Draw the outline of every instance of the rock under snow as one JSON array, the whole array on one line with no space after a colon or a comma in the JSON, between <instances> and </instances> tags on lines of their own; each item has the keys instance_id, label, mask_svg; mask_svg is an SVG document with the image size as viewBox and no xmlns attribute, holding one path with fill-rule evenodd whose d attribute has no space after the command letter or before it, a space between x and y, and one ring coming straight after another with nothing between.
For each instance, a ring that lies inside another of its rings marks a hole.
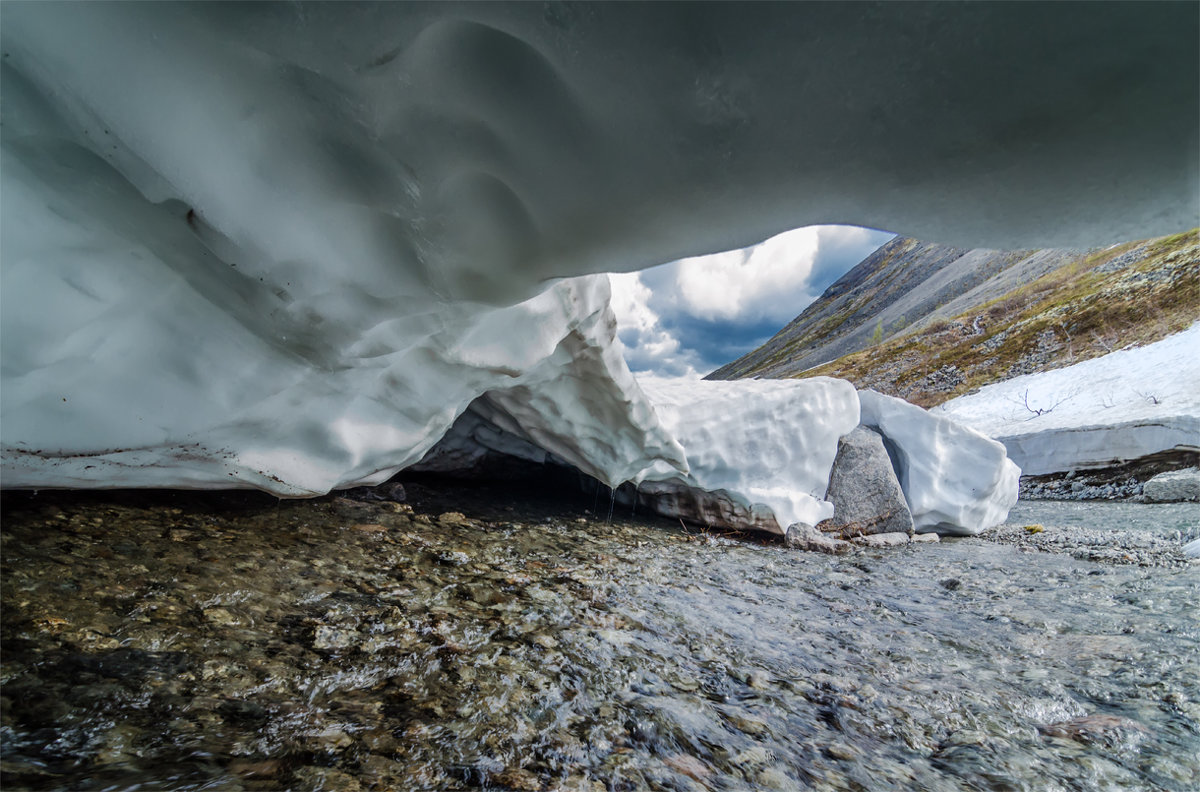
<instances>
[{"instance_id":1,"label":"rock under snow","mask_svg":"<svg viewBox=\"0 0 1200 792\"><path fill-rule=\"evenodd\" d=\"M834 506L824 499L840 437L852 431L859 421L859 401L853 386L846 381L822 377L803 380L689 381L638 378L666 430L683 446L689 473L662 479L651 475L639 486L640 499L665 516L679 517L703 524L748 527L784 534L792 523L813 525L834 515Z\"/></svg>"},{"instance_id":2,"label":"rock under snow","mask_svg":"<svg viewBox=\"0 0 1200 792\"><path fill-rule=\"evenodd\" d=\"M1018 496L1020 470L1006 455L1004 446L971 429L899 399L868 390L859 391L862 424L880 432L891 456L917 532L936 531L943 534L972 535L1003 522Z\"/></svg>"},{"instance_id":3,"label":"rock under snow","mask_svg":"<svg viewBox=\"0 0 1200 792\"><path fill-rule=\"evenodd\" d=\"M1182 470L1167 472L1155 476L1144 483L1142 492L1143 500L1154 503L1167 503L1191 501L1200 501L1200 469L1191 468Z\"/></svg>"},{"instance_id":4,"label":"rock under snow","mask_svg":"<svg viewBox=\"0 0 1200 792\"><path fill-rule=\"evenodd\" d=\"M970 245L1089 244L1184 229L1197 213L1196 9L1190 4L1104 5L1082 12L1069 5L942 4L861 8L853 4L614 4L5 3L3 9L0 241L3 483L7 487L252 487L292 496L378 482L421 459L473 402L492 424L610 484L706 475L746 487L746 500L776 503L785 518L822 515L819 487L800 499L716 467L693 474L680 442L696 442L690 418L677 411L668 430L619 357L603 272L638 269L688 255L744 246L803 223L854 222ZM1142 57L1138 42L1153 42L1155 58Z\"/></svg>"},{"instance_id":5,"label":"rock under snow","mask_svg":"<svg viewBox=\"0 0 1200 792\"><path fill-rule=\"evenodd\" d=\"M825 498L834 504L834 516L816 525L820 530L848 537L869 534L901 533L908 534L913 531L913 521L903 493L880 433L860 425L839 440L837 453Z\"/></svg>"},{"instance_id":6,"label":"rock under snow","mask_svg":"<svg viewBox=\"0 0 1200 792\"><path fill-rule=\"evenodd\" d=\"M643 476L634 493L619 493L663 515L702 525L796 535L791 541L829 552L823 542L810 541L812 525L849 535L908 532L914 529L952 534L973 534L1002 522L1016 499L1018 471L998 443L944 418L935 418L919 407L869 391L857 391L846 381L821 377L798 380L692 381L640 377L638 381L666 432L682 446L687 473L652 471ZM565 461L514 435L516 427L500 427L489 397L477 401L415 469L448 472L474 468L490 455L505 455L537 464Z\"/></svg>"},{"instance_id":7,"label":"rock under snow","mask_svg":"<svg viewBox=\"0 0 1200 792\"><path fill-rule=\"evenodd\" d=\"M1122 350L1064 368L1019 377L984 387L974 394L959 397L931 410L933 414L949 417L1001 441L1027 476L1115 465L1168 450L1200 451L1200 322L1186 330L1146 346Z\"/></svg>"}]
</instances>

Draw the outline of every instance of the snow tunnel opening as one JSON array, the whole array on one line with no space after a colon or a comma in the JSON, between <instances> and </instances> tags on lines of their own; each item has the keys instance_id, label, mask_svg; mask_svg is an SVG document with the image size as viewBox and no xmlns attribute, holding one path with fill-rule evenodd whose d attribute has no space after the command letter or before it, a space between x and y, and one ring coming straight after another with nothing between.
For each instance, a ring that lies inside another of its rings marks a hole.
<instances>
[{"instance_id":1,"label":"snow tunnel opening","mask_svg":"<svg viewBox=\"0 0 1200 792\"><path fill-rule=\"evenodd\" d=\"M683 258L635 272L608 274L613 291L612 304L625 359L634 375L695 379L709 375L769 341L816 300L897 234L858 225L806 225L780 233L751 246Z\"/></svg>"},{"instance_id":2,"label":"snow tunnel opening","mask_svg":"<svg viewBox=\"0 0 1200 792\"><path fill-rule=\"evenodd\" d=\"M448 494L479 499L482 509L489 498L512 499L561 514L578 514L579 518L609 522L631 520L655 522L691 533L721 533L773 542L785 533L772 512L763 505L745 506L736 496L723 490L711 491L696 487L678 476L642 483L627 481L612 484L531 441L519 421L499 404L512 401L512 393L495 392L477 397L458 418L445 435L417 464L407 467L379 488L386 494L387 485L397 483L436 503Z\"/></svg>"},{"instance_id":3,"label":"snow tunnel opening","mask_svg":"<svg viewBox=\"0 0 1200 792\"><path fill-rule=\"evenodd\" d=\"M772 336L833 284L895 236L892 232L856 226L827 225L802 227L779 233L751 246L686 258L638 272L609 275L613 293L611 302L626 363L637 379L694 379L728 363ZM475 399L423 459L403 471L402 478L429 477L438 481L479 486L519 487L534 493L556 491L564 498L596 501L582 506L585 512L603 517L615 509L682 516L686 524L708 530L725 523L752 524L764 535L780 535L785 531L765 505L747 507L723 491L702 493L672 475L642 487L635 481L607 481L605 475L576 464L569 446L556 455L554 446L538 442L537 418L530 425L526 412L538 412L532 394L519 387L486 392ZM689 345L671 334L687 331L689 327L700 329L701 343ZM587 401L589 394L579 392L578 399Z\"/></svg>"},{"instance_id":4,"label":"snow tunnel opening","mask_svg":"<svg viewBox=\"0 0 1200 792\"><path fill-rule=\"evenodd\" d=\"M655 523L692 532L726 531L722 527L693 521L672 520L657 513L652 497L640 492L637 486L627 481L614 488L560 458L480 420L469 408L446 436L421 462L402 471L376 489L386 492L388 485L400 483L408 503L427 510L458 510L467 502L477 511L493 509L498 518L514 519L518 512L522 518L559 519L576 514L572 519L607 522L633 520ZM481 440L497 447L486 447Z\"/></svg>"}]
</instances>

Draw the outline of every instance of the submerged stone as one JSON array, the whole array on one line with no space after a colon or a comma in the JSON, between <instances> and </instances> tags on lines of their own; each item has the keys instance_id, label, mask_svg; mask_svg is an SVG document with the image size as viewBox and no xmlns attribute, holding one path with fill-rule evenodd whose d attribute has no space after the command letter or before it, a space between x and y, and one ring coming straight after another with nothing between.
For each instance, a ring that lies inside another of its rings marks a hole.
<instances>
[{"instance_id":1,"label":"submerged stone","mask_svg":"<svg viewBox=\"0 0 1200 792\"><path fill-rule=\"evenodd\" d=\"M911 542L911 537L909 534L900 532L891 532L887 533L880 533L857 536L850 539L856 544L868 547L893 547L906 545Z\"/></svg>"},{"instance_id":2,"label":"submerged stone","mask_svg":"<svg viewBox=\"0 0 1200 792\"><path fill-rule=\"evenodd\" d=\"M1196 735L1176 725L1194 714L1196 679L1185 657L1197 640L1195 568L1104 566L1057 553L1028 553L969 537L933 548L842 559L714 536L702 541L647 513L574 524L590 496L547 509L531 493L473 484L439 495L421 484L408 487L416 514L461 513L465 522L423 526L379 501L354 518L389 525L388 533L347 530L346 508L332 500L251 502L229 509L228 495L6 495L4 502L0 637L6 670L0 717L5 735L4 788L75 788L118 775L123 786L246 789L459 789L508 784L540 789L687 788L698 781L663 760L681 754L702 762L712 788L804 789L818 766L829 790L964 788L1002 771L1014 788L1038 788L1048 778L1095 777L1098 788L1191 787L1192 767L1161 758L1195 755ZM1081 690L1110 714L1143 724L1079 723ZM1127 748L1158 761L1095 764ZM985 738L958 747L946 741L966 724ZM204 526L188 538L172 537L164 522ZM140 549L137 557L93 552L118 542ZM85 628L122 645L105 649L82 639ZM152 506L155 497L189 506L179 515ZM202 616L216 607L247 621ZM75 585L60 586L68 565ZM1038 731L1048 725L1067 739Z\"/></svg>"},{"instance_id":3,"label":"submerged stone","mask_svg":"<svg viewBox=\"0 0 1200 792\"><path fill-rule=\"evenodd\" d=\"M850 552L853 546L846 542L832 537L818 530L814 527L801 523L797 523L790 526L785 538L786 543L790 547L805 551L839 555Z\"/></svg>"}]
</instances>

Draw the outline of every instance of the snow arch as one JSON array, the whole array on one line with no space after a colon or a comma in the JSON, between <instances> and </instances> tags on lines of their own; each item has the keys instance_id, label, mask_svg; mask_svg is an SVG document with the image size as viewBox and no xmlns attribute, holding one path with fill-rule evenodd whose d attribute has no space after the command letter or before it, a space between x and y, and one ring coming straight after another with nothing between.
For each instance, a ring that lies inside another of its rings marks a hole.
<instances>
[{"instance_id":1,"label":"snow arch","mask_svg":"<svg viewBox=\"0 0 1200 792\"><path fill-rule=\"evenodd\" d=\"M683 451L612 349L612 318L600 272L635 269L686 255L738 247L800 224L843 222L898 229L929 239L978 245L1089 244L1189 228L1197 216L1197 7L1193 4L1004 5L984 4L543 5L525 4L5 4L3 8L2 321L4 486L246 486L297 496L381 479L420 458L479 394L527 393L529 432L558 433L565 446L590 436L580 466L613 483L686 470Z\"/></svg>"}]
</instances>

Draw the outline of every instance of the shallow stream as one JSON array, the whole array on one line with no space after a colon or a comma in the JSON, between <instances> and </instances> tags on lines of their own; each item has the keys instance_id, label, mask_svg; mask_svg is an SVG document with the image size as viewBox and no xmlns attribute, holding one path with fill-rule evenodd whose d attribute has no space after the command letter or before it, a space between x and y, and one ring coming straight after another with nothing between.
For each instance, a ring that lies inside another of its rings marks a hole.
<instances>
[{"instance_id":1,"label":"shallow stream","mask_svg":"<svg viewBox=\"0 0 1200 792\"><path fill-rule=\"evenodd\" d=\"M831 557L681 530L681 526L617 513L610 524L572 503L501 490L409 489L414 506L333 499L282 503L256 496L161 494L5 496L3 534L2 780L5 789L154 790L164 789L867 790L1195 790L1200 779L1200 564L1158 568L1099 563L972 538Z\"/></svg>"}]
</instances>

